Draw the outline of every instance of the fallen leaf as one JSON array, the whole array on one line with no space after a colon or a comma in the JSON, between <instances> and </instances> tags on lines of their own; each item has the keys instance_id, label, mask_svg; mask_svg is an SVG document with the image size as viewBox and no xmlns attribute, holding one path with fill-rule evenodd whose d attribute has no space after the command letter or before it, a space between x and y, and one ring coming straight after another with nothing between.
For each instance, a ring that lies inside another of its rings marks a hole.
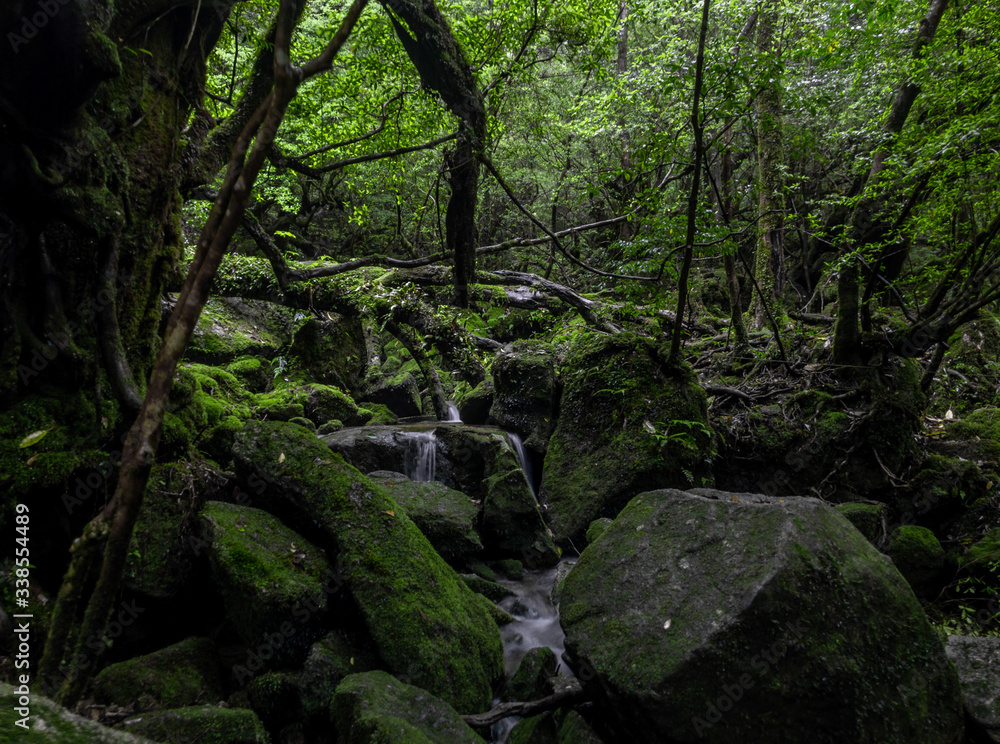
<instances>
[{"instance_id":1,"label":"fallen leaf","mask_svg":"<svg viewBox=\"0 0 1000 744\"><path fill-rule=\"evenodd\" d=\"M36 455L32 456L26 463L27 467L33 464L34 462L38 457L37 453Z\"/></svg>"},{"instance_id":2,"label":"fallen leaf","mask_svg":"<svg viewBox=\"0 0 1000 744\"><path fill-rule=\"evenodd\" d=\"M19 448L25 448L30 447L38 442L47 435L50 429L40 430L32 433L25 437L20 443Z\"/></svg>"},{"instance_id":3,"label":"fallen leaf","mask_svg":"<svg viewBox=\"0 0 1000 744\"><path fill-rule=\"evenodd\" d=\"M278 462L279 464L284 462L285 460L285 455L286 454L282 453L279 455Z\"/></svg>"},{"instance_id":4,"label":"fallen leaf","mask_svg":"<svg viewBox=\"0 0 1000 744\"><path fill-rule=\"evenodd\" d=\"M387 510L382 513L389 515L390 516L395 516L395 512L391 510Z\"/></svg>"}]
</instances>

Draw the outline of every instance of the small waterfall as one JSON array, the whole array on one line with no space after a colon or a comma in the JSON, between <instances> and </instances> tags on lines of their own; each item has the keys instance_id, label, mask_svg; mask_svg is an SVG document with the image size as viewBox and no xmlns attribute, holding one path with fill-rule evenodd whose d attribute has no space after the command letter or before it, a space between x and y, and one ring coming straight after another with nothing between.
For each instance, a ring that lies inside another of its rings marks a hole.
<instances>
[{"instance_id":1,"label":"small waterfall","mask_svg":"<svg viewBox=\"0 0 1000 744\"><path fill-rule=\"evenodd\" d=\"M456 404L451 401L447 401L448 417L445 421L452 422L461 422L460 412Z\"/></svg>"},{"instance_id":2,"label":"small waterfall","mask_svg":"<svg viewBox=\"0 0 1000 744\"><path fill-rule=\"evenodd\" d=\"M518 456L522 469L532 494L537 504L538 500L537 488L535 482L532 464L530 457L523 444L521 437L518 434L507 432L508 440Z\"/></svg>"},{"instance_id":3,"label":"small waterfall","mask_svg":"<svg viewBox=\"0 0 1000 744\"><path fill-rule=\"evenodd\" d=\"M436 441L433 431L428 432L407 432L400 435L406 440L406 446L404 462L404 472L410 480L420 482L429 482L434 480L436 463Z\"/></svg>"}]
</instances>

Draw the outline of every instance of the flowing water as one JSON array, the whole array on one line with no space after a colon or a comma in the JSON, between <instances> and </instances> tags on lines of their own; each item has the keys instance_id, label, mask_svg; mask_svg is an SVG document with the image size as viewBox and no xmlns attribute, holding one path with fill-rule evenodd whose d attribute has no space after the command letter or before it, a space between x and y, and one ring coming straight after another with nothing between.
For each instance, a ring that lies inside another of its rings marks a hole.
<instances>
[{"instance_id":1,"label":"flowing water","mask_svg":"<svg viewBox=\"0 0 1000 744\"><path fill-rule=\"evenodd\" d=\"M452 422L461 422L460 412L456 404L452 401L448 401L447 404L448 413L448 417L445 421Z\"/></svg>"},{"instance_id":2,"label":"flowing water","mask_svg":"<svg viewBox=\"0 0 1000 744\"><path fill-rule=\"evenodd\" d=\"M576 561L576 557L562 560L557 567L540 570L526 570L522 580L509 580L499 579L499 583L511 590L515 594L500 601L498 606L513 616L515 621L502 626L500 630L504 648L505 673L508 680L512 677L518 665L529 650L540 647L548 647L556 655L556 674L562 676L573 676L572 672L562 659L565 648L565 637L559 622L558 603L553 601L552 594L556 581L562 578ZM519 717L510 717L495 724L491 730L490 741L494 744L504 743Z\"/></svg>"},{"instance_id":3,"label":"flowing water","mask_svg":"<svg viewBox=\"0 0 1000 744\"><path fill-rule=\"evenodd\" d=\"M410 480L421 482L429 482L434 480L436 463L436 440L433 432L407 432L399 434L406 442L406 449L404 459L404 472Z\"/></svg>"},{"instance_id":4,"label":"flowing water","mask_svg":"<svg viewBox=\"0 0 1000 744\"><path fill-rule=\"evenodd\" d=\"M530 489L537 505L538 503L538 496L531 459L523 444L521 437L514 433L508 432L507 435L510 443L518 457Z\"/></svg>"}]
</instances>

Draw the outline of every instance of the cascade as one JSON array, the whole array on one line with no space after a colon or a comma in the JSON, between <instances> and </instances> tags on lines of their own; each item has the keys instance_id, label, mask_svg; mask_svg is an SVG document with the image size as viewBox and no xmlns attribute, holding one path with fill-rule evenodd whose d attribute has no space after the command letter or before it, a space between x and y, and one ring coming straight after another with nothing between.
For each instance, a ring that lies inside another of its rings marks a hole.
<instances>
[{"instance_id":1,"label":"cascade","mask_svg":"<svg viewBox=\"0 0 1000 744\"><path fill-rule=\"evenodd\" d=\"M429 482L434 480L436 461L436 441L434 433L430 432L407 432L399 434L406 442L406 449L404 459L404 472L410 480L421 482Z\"/></svg>"},{"instance_id":2,"label":"cascade","mask_svg":"<svg viewBox=\"0 0 1000 744\"><path fill-rule=\"evenodd\" d=\"M456 404L452 400L447 402L448 413L448 417L445 421L452 422L461 422L460 412Z\"/></svg>"},{"instance_id":3,"label":"cascade","mask_svg":"<svg viewBox=\"0 0 1000 744\"><path fill-rule=\"evenodd\" d=\"M519 458L520 464L532 494L538 505L538 500L537 487L535 481L532 463L529 455L523 444L521 437L517 434L509 432L507 434L509 442Z\"/></svg>"}]
</instances>

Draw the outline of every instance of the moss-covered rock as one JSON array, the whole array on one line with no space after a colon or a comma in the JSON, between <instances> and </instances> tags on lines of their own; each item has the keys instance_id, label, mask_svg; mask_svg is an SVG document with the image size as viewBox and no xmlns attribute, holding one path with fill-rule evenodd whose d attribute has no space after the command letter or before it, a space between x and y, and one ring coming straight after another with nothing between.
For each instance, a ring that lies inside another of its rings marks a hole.
<instances>
[{"instance_id":1,"label":"moss-covered rock","mask_svg":"<svg viewBox=\"0 0 1000 744\"><path fill-rule=\"evenodd\" d=\"M141 695L152 707L173 708L196 704L212 704L224 698L220 674L220 666L214 643L211 639L193 637L152 653L108 666L98 674L93 683L93 699L99 703L126 706L134 702Z\"/></svg>"},{"instance_id":2,"label":"moss-covered rock","mask_svg":"<svg viewBox=\"0 0 1000 744\"><path fill-rule=\"evenodd\" d=\"M890 534L886 551L900 572L919 596L933 598L941 588L947 576L947 562L945 553L940 543L932 531L926 528L917 526L902 526L897 528Z\"/></svg>"},{"instance_id":3,"label":"moss-covered rock","mask_svg":"<svg viewBox=\"0 0 1000 744\"><path fill-rule=\"evenodd\" d=\"M250 395L236 376L221 368L187 362L178 367L168 403L163 435L159 449L164 458L180 458L188 455L191 449L196 446L211 457L224 463L227 459L235 433L250 414Z\"/></svg>"},{"instance_id":4,"label":"moss-covered rock","mask_svg":"<svg viewBox=\"0 0 1000 744\"><path fill-rule=\"evenodd\" d=\"M270 652L264 661L271 664L294 663L302 660L310 644L322 635L323 618L328 592L324 587L331 569L320 549L282 524L277 518L259 509L218 502L208 502L201 514L213 578L224 599L228 616L244 643L253 650L266 645Z\"/></svg>"},{"instance_id":5,"label":"moss-covered rock","mask_svg":"<svg viewBox=\"0 0 1000 744\"><path fill-rule=\"evenodd\" d=\"M1000 678L996 675L1000 666L1000 638L988 637L949 636L945 652L955 665L960 680L966 711L969 717L980 730L984 741L1000 742Z\"/></svg>"},{"instance_id":6,"label":"moss-covered rock","mask_svg":"<svg viewBox=\"0 0 1000 744\"><path fill-rule=\"evenodd\" d=\"M460 576L467 586L475 592L492 601L497 602L513 594L509 589L498 583L481 577L474 574L460 574Z\"/></svg>"},{"instance_id":7,"label":"moss-covered rock","mask_svg":"<svg viewBox=\"0 0 1000 744\"><path fill-rule=\"evenodd\" d=\"M512 678L507 685L503 696L506 701L527 701L536 700L550 694L549 679L556 675L557 661L555 655L549 647L537 647L529 650L521 660Z\"/></svg>"},{"instance_id":8,"label":"moss-covered rock","mask_svg":"<svg viewBox=\"0 0 1000 744\"><path fill-rule=\"evenodd\" d=\"M563 386L559 418L546 455L540 498L547 506L551 528L558 541L578 540L591 522L601 516L614 517L633 495L650 488L701 485L709 473L708 456L712 449L712 433L707 427L706 397L687 369L667 365L650 341L625 334L614 337L578 336L566 357L562 368Z\"/></svg>"},{"instance_id":9,"label":"moss-covered rock","mask_svg":"<svg viewBox=\"0 0 1000 744\"><path fill-rule=\"evenodd\" d=\"M466 388L462 393L456 395L456 404L459 409L461 420L465 423L472 425L486 424L494 401L494 388L492 378L487 378L471 389Z\"/></svg>"},{"instance_id":10,"label":"moss-covered rock","mask_svg":"<svg viewBox=\"0 0 1000 744\"><path fill-rule=\"evenodd\" d=\"M17 687L0 682L0 730L9 742L25 741L34 744L152 744L153 740L133 734L108 728L97 723L74 714L47 698L36 694L30 694L29 715L25 716L17 710L21 696L17 692ZM24 727L20 726L19 721L24 721Z\"/></svg>"},{"instance_id":11,"label":"moss-covered rock","mask_svg":"<svg viewBox=\"0 0 1000 744\"><path fill-rule=\"evenodd\" d=\"M376 742L388 744L484 744L484 740L465 724L457 712L444 701L436 698L424 690L402 682L384 672L375 671L348 676L338 687L331 706L331 717L336 727L339 742L343 744L367 744Z\"/></svg>"},{"instance_id":12,"label":"moss-covered rock","mask_svg":"<svg viewBox=\"0 0 1000 744\"><path fill-rule=\"evenodd\" d=\"M273 378L273 374L270 369L270 365L258 357L250 356L244 356L236 359L225 366L225 370L236 377L250 393L261 393L266 391L271 385Z\"/></svg>"},{"instance_id":13,"label":"moss-covered rock","mask_svg":"<svg viewBox=\"0 0 1000 744\"><path fill-rule=\"evenodd\" d=\"M558 744L604 744L593 729L580 714L573 710L568 710L561 715L557 713L557 718L561 718L557 739Z\"/></svg>"},{"instance_id":14,"label":"moss-covered rock","mask_svg":"<svg viewBox=\"0 0 1000 744\"><path fill-rule=\"evenodd\" d=\"M405 477L381 477L377 471L368 476L383 486L401 508L413 521L445 560L453 564L462 564L470 557L482 551L483 547L475 528L479 513L479 506L465 495L436 482L414 482Z\"/></svg>"},{"instance_id":15,"label":"moss-covered rock","mask_svg":"<svg viewBox=\"0 0 1000 744\"><path fill-rule=\"evenodd\" d=\"M359 318L338 317L334 319L311 319L302 324L295 332L289 352L298 362L308 379L349 390L355 387L365 372L367 352L363 328Z\"/></svg>"},{"instance_id":16,"label":"moss-covered rock","mask_svg":"<svg viewBox=\"0 0 1000 744\"><path fill-rule=\"evenodd\" d=\"M959 683L940 641L902 577L843 517L819 500L790 497L782 499L722 492L661 490L637 495L603 536L587 548L562 584L560 609L568 653L594 671L587 686L599 701L599 721L617 736L640 742L678 741L787 743L860 741L960 743L963 732Z\"/></svg>"},{"instance_id":17,"label":"moss-covered rock","mask_svg":"<svg viewBox=\"0 0 1000 744\"><path fill-rule=\"evenodd\" d=\"M287 421L299 417L307 417L318 427L331 420L339 420L349 425L355 426L366 423L371 417L371 412L358 407L350 397L337 388L325 385L313 384L283 386L269 393L254 396L255 414L257 418L278 421Z\"/></svg>"},{"instance_id":18,"label":"moss-covered rock","mask_svg":"<svg viewBox=\"0 0 1000 744\"><path fill-rule=\"evenodd\" d=\"M510 580L521 580L524 576L524 567L521 561L514 559L505 559L496 562L494 567Z\"/></svg>"},{"instance_id":19,"label":"moss-covered rock","mask_svg":"<svg viewBox=\"0 0 1000 744\"><path fill-rule=\"evenodd\" d=\"M227 363L246 355L263 357L270 359L277 357L290 342L295 311L272 303L230 298L210 298L203 311L185 353L192 360L213 364Z\"/></svg>"},{"instance_id":20,"label":"moss-covered rock","mask_svg":"<svg viewBox=\"0 0 1000 744\"><path fill-rule=\"evenodd\" d=\"M586 544L588 545L596 541L611 525L613 520L607 517L603 517L592 521L586 532Z\"/></svg>"},{"instance_id":21,"label":"moss-covered rock","mask_svg":"<svg viewBox=\"0 0 1000 744\"><path fill-rule=\"evenodd\" d=\"M194 487L195 477L191 463L180 462L154 466L146 486L142 507L132 535L125 568L124 583L128 589L155 599L169 599L178 595L191 579L196 557L192 548L192 537L199 533L198 513L205 502L200 489Z\"/></svg>"},{"instance_id":22,"label":"moss-covered rock","mask_svg":"<svg viewBox=\"0 0 1000 744\"><path fill-rule=\"evenodd\" d=\"M558 554L506 433L499 429L451 424L418 424L408 426L347 428L324 437L322 441L364 472L389 471L415 473L413 465L417 448L431 437L435 445L434 470L433 478L481 503L478 534L490 558L519 558L531 567L551 565L558 561Z\"/></svg>"},{"instance_id":23,"label":"moss-covered rock","mask_svg":"<svg viewBox=\"0 0 1000 744\"><path fill-rule=\"evenodd\" d=\"M419 385L417 381L418 370L403 369L393 373L387 373L383 370L373 369L369 373L358 395L359 399L366 405L370 403L384 405L399 418L418 416L422 414L422 404Z\"/></svg>"},{"instance_id":24,"label":"moss-covered rock","mask_svg":"<svg viewBox=\"0 0 1000 744\"><path fill-rule=\"evenodd\" d=\"M304 529L336 556L336 566L364 617L381 656L390 668L447 700L466 713L488 707L493 687L502 676L502 649L497 627L477 596L466 587L384 489L349 466L320 441L300 427L280 423L250 422L237 440L234 455L240 474L260 479L267 486L260 495L271 510Z\"/></svg>"},{"instance_id":25,"label":"moss-covered rock","mask_svg":"<svg viewBox=\"0 0 1000 744\"><path fill-rule=\"evenodd\" d=\"M222 708L211 706L194 706L175 709L152 711L126 720L119 725L128 731L165 744L271 744L270 737L261 722L251 710Z\"/></svg>"},{"instance_id":26,"label":"moss-covered rock","mask_svg":"<svg viewBox=\"0 0 1000 744\"><path fill-rule=\"evenodd\" d=\"M550 344L536 341L518 341L505 347L495 357L491 369L494 387L494 397L489 416L491 422L504 429L515 432L525 438L525 447L544 456L549 438L554 430L560 390L556 373L557 359L554 348Z\"/></svg>"},{"instance_id":27,"label":"moss-covered rock","mask_svg":"<svg viewBox=\"0 0 1000 744\"><path fill-rule=\"evenodd\" d=\"M970 451L966 454L977 459L991 460L995 461L1000 458L1000 408L978 408L961 419L952 421L946 425L946 436L950 439L965 440L968 444Z\"/></svg>"},{"instance_id":28,"label":"moss-covered rock","mask_svg":"<svg viewBox=\"0 0 1000 744\"><path fill-rule=\"evenodd\" d=\"M887 540L888 507L880 503L850 502L833 507L843 516L877 549L883 548Z\"/></svg>"}]
</instances>

